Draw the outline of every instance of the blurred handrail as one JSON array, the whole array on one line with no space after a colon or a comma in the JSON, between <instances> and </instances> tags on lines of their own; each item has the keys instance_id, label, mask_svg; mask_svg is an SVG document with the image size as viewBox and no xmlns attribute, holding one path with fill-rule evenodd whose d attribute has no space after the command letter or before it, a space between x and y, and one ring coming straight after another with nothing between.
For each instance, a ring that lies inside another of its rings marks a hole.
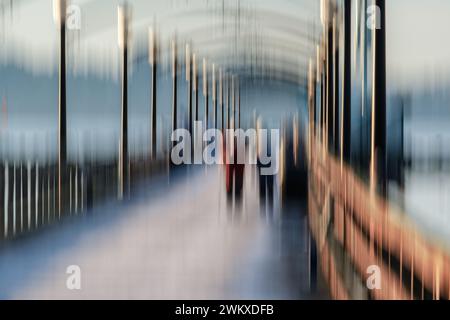
<instances>
[{"instance_id":1,"label":"blurred handrail","mask_svg":"<svg viewBox=\"0 0 450 320\"><path fill-rule=\"evenodd\" d=\"M319 140L312 139L311 156L312 160L310 168L311 178L310 177L311 191L320 188L328 188L334 204L333 213L335 219L341 209L344 217L351 219L355 226L352 237L364 234L368 237L369 246L366 248L376 261L382 264L382 255L388 255L389 267L392 259L396 259L399 263L399 273L400 281L405 281L402 273L408 273L411 279L410 291L413 299L414 284L414 279L419 280L423 286L421 297L424 298L424 291L428 289L433 299L450 298L450 251L438 240L425 235L410 218L386 200L376 194L354 173L352 168L329 154L314 153L314 150L323 150ZM358 265L363 260L362 251L358 251L360 256L350 252L354 264ZM325 207L311 212L313 221L318 218L317 214L323 215L328 208ZM394 279L389 271L389 280ZM364 240L358 239L359 244ZM364 278L367 274L360 274ZM373 296L377 297L376 291ZM389 295L383 297L393 297ZM361 273L365 270L360 269Z\"/></svg>"}]
</instances>

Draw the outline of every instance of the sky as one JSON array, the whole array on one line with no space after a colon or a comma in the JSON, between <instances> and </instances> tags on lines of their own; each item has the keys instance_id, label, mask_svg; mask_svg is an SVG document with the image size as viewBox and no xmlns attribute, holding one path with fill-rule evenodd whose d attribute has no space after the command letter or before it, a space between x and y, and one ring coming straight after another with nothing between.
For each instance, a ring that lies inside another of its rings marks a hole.
<instances>
[{"instance_id":1,"label":"sky","mask_svg":"<svg viewBox=\"0 0 450 320\"><path fill-rule=\"evenodd\" d=\"M0 61L19 64L36 72L48 72L55 67L57 38L56 28L52 16L52 0L19 0L12 18L4 14L0 39ZM147 0L133 0L129 1L133 9L132 26L134 40L147 33L148 27L156 24L157 29L163 40L163 45L169 43L167 39L177 33L178 38L192 39L194 46L196 38L204 44L211 40L216 39L221 30L222 20L222 1L190 0L175 0L169 1ZM79 70L92 65L97 66L108 62L113 65L117 63L117 6L123 1L117 0L72 0L72 4L77 5L81 8L81 31L69 33L69 39L72 33L76 39L68 40L73 46L67 53L75 55ZM312 16L317 12L317 5L315 0L306 0L299 3L295 1L286 1L282 6L278 3L271 1L241 0L242 21L246 23L245 29L258 27L261 32L272 32L264 27L268 22L265 18L255 19L250 15L244 15L245 10L256 6L262 10L273 11L290 15L293 22L301 27L300 19L313 20ZM225 1L225 10L233 10L232 16L238 15L235 5L238 1ZM215 42L210 41L210 45L197 50L207 50ZM232 32L231 27L225 32ZM205 10L209 10L209 14L205 14ZM198 32L188 32L194 30Z\"/></svg>"},{"instance_id":2,"label":"sky","mask_svg":"<svg viewBox=\"0 0 450 320\"><path fill-rule=\"evenodd\" d=\"M448 35L450 28L450 1L446 0L391 0L387 2L387 64L388 71L391 77L395 77L399 75L403 77L419 77L430 72L434 74L439 73L444 73L448 76L450 69L450 44L448 40Z\"/></svg>"},{"instance_id":3,"label":"sky","mask_svg":"<svg viewBox=\"0 0 450 320\"><path fill-rule=\"evenodd\" d=\"M450 69L450 43L446 41L450 27L450 0L389 0L387 4L387 51L388 77L393 78L419 77L425 73L447 73ZM0 63L15 62L35 72L47 72L55 66L57 35L53 17L52 0L13 0L15 8L13 16L9 15L7 10L0 15ZM94 65L99 72L117 63L117 6L122 0L72 0L72 4L81 7L81 29L75 36L73 53L77 58L78 68L82 69ZM147 0L132 0L128 2L133 6L133 27L134 35L145 34L147 28L155 21L161 34L168 37L172 36L175 30L184 38L183 30L195 30L206 25L220 24L222 1L207 0L173 0L169 1ZM254 7L299 17L299 21L319 21L319 0L296 1L292 0L277 1L265 0L241 0L242 9ZM211 13L207 15L195 13L198 9L207 9L216 12L216 21ZM258 27L263 29L268 23L265 18L255 20ZM225 8L233 8L237 0L225 1ZM218 31L213 26L208 35L212 40ZM252 26L251 17L244 17L248 29ZM297 28L307 28L304 24L298 23ZM194 39L201 35L189 34Z\"/></svg>"}]
</instances>

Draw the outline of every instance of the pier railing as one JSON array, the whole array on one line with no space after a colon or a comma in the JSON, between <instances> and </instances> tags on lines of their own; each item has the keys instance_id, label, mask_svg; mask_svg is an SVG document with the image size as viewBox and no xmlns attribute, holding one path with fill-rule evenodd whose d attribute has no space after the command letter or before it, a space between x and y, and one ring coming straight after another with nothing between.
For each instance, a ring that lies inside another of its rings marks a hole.
<instances>
[{"instance_id":1,"label":"pier railing","mask_svg":"<svg viewBox=\"0 0 450 320\"><path fill-rule=\"evenodd\" d=\"M442 244L426 235L399 209L372 191L368 185L358 177L350 167L325 151L321 144L312 138L310 151L309 190L309 204L310 226L318 248L323 274L330 287L331 295L336 299L450 299L450 254ZM380 271L380 288L370 287L366 282L373 273L374 267Z\"/></svg>"},{"instance_id":2,"label":"pier railing","mask_svg":"<svg viewBox=\"0 0 450 320\"><path fill-rule=\"evenodd\" d=\"M112 201L118 199L119 191L119 170L117 161L113 161L102 163L68 164L62 173L61 188L58 183L58 165L54 163L44 164L29 161L17 163L4 161L0 166L0 241L14 238L58 221L66 216L84 214L95 205L107 200ZM141 181L167 168L168 160L163 157L151 160L146 158L133 159L128 162L129 173L128 192Z\"/></svg>"}]
</instances>

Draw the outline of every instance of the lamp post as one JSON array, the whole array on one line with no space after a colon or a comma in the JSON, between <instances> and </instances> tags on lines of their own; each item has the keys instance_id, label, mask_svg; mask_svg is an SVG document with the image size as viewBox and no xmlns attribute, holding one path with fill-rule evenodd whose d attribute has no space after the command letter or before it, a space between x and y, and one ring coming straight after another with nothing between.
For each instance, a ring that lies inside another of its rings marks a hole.
<instances>
[{"instance_id":1,"label":"lamp post","mask_svg":"<svg viewBox=\"0 0 450 320\"><path fill-rule=\"evenodd\" d=\"M193 124L192 91L192 70L191 63L192 65L191 54L190 45L186 43L185 59L186 59L185 63L185 67L187 86L187 97L188 119L188 130L192 138L193 130ZM191 150L193 150L194 146L194 141L191 137Z\"/></svg>"},{"instance_id":2,"label":"lamp post","mask_svg":"<svg viewBox=\"0 0 450 320\"><path fill-rule=\"evenodd\" d=\"M120 143L119 166L119 199L122 199L125 191L128 187L129 172L128 171L128 70L127 66L128 58L129 24L130 16L130 8L126 5L118 6L118 41L121 58L121 92L122 96L121 109L121 122Z\"/></svg>"},{"instance_id":3,"label":"lamp post","mask_svg":"<svg viewBox=\"0 0 450 320\"><path fill-rule=\"evenodd\" d=\"M321 82L321 78L320 65L321 67L320 47L321 46L317 45L316 50L316 73L315 77L316 81L314 84L316 89L315 92L315 104L314 117L315 127L314 125L315 130L314 135L320 137L320 113L321 115L320 105L318 102L318 97L320 97L317 92L320 88Z\"/></svg>"},{"instance_id":4,"label":"lamp post","mask_svg":"<svg viewBox=\"0 0 450 320\"><path fill-rule=\"evenodd\" d=\"M235 82L235 78L234 74L231 78L231 84L232 104L232 112L233 126L233 130L237 129L236 128L236 97Z\"/></svg>"},{"instance_id":5,"label":"lamp post","mask_svg":"<svg viewBox=\"0 0 450 320\"><path fill-rule=\"evenodd\" d=\"M172 50L172 132L174 132L177 128L177 50L176 41L172 39L172 46L171 44Z\"/></svg>"},{"instance_id":6,"label":"lamp post","mask_svg":"<svg viewBox=\"0 0 450 320\"><path fill-rule=\"evenodd\" d=\"M198 100L198 76L196 58L196 54L193 54L192 59L192 64L193 82L193 86L195 101L195 121L198 121L199 119Z\"/></svg>"},{"instance_id":7,"label":"lamp post","mask_svg":"<svg viewBox=\"0 0 450 320\"><path fill-rule=\"evenodd\" d=\"M59 30L60 41L59 58L59 81L58 114L58 212L60 216L62 210L63 184L64 173L67 163L67 130L66 107L66 4L66 0L54 0L53 5L55 22Z\"/></svg>"},{"instance_id":8,"label":"lamp post","mask_svg":"<svg viewBox=\"0 0 450 320\"><path fill-rule=\"evenodd\" d=\"M213 109L213 113L214 129L217 129L217 90L216 75L216 71L215 64L213 64L212 67L212 91Z\"/></svg>"},{"instance_id":9,"label":"lamp post","mask_svg":"<svg viewBox=\"0 0 450 320\"><path fill-rule=\"evenodd\" d=\"M203 60L203 91L205 106L205 126L206 130L208 129L209 111L209 105L208 86L207 66L207 62L205 58Z\"/></svg>"},{"instance_id":10,"label":"lamp post","mask_svg":"<svg viewBox=\"0 0 450 320\"><path fill-rule=\"evenodd\" d=\"M339 106L339 96L338 92L339 86L339 64L340 60L339 55L339 33L337 25L338 25L337 15L335 15L333 19L333 46L334 60L333 65L334 63L333 78L334 78L333 83L333 94L334 100L333 104L334 114L334 150L335 154L339 154L339 121L340 117Z\"/></svg>"},{"instance_id":11,"label":"lamp post","mask_svg":"<svg viewBox=\"0 0 450 320\"><path fill-rule=\"evenodd\" d=\"M156 159L157 145L157 103L156 105L157 97L157 55L156 36L154 31L151 27L149 30L149 63L151 67L151 121L151 155L152 159Z\"/></svg>"},{"instance_id":12,"label":"lamp post","mask_svg":"<svg viewBox=\"0 0 450 320\"><path fill-rule=\"evenodd\" d=\"M228 75L227 78L227 129L230 129L230 122L231 104L231 81L232 75Z\"/></svg>"},{"instance_id":13,"label":"lamp post","mask_svg":"<svg viewBox=\"0 0 450 320\"><path fill-rule=\"evenodd\" d=\"M312 156L311 155L311 151L312 151L311 147L313 139L314 126L315 112L315 97L314 93L315 89L315 79L314 77L313 62L311 58L309 62L308 77L308 103L309 115L308 138L308 157Z\"/></svg>"},{"instance_id":14,"label":"lamp post","mask_svg":"<svg viewBox=\"0 0 450 320\"><path fill-rule=\"evenodd\" d=\"M343 102L342 109L341 148L341 161L350 161L351 143L351 0L344 0L344 44L343 79L342 88Z\"/></svg>"},{"instance_id":15,"label":"lamp post","mask_svg":"<svg viewBox=\"0 0 450 320\"><path fill-rule=\"evenodd\" d=\"M378 185L381 195L385 196L387 191L386 180L387 151L386 146L386 31L385 0L375 0L376 13L379 17L380 25L374 26L373 31L373 71L372 106L371 145L370 179L373 190Z\"/></svg>"},{"instance_id":16,"label":"lamp post","mask_svg":"<svg viewBox=\"0 0 450 320\"><path fill-rule=\"evenodd\" d=\"M329 144L329 149L330 151L334 150L334 134L333 130L334 118L334 90L333 66L333 50L334 46L333 41L333 33L332 24L328 20L327 31L327 56L326 60L327 70L326 72L327 76L327 113L328 114L327 121L327 137Z\"/></svg>"},{"instance_id":17,"label":"lamp post","mask_svg":"<svg viewBox=\"0 0 450 320\"><path fill-rule=\"evenodd\" d=\"M241 105L240 88L239 80L237 77L237 101L238 113L237 117L238 121L237 128L241 128Z\"/></svg>"},{"instance_id":18,"label":"lamp post","mask_svg":"<svg viewBox=\"0 0 450 320\"><path fill-rule=\"evenodd\" d=\"M190 48L189 44L186 44L185 59L186 59L185 64L186 79L187 85L187 98L188 120L188 129L190 134L192 134L192 123L193 119L192 114L192 84L191 63L191 57Z\"/></svg>"},{"instance_id":19,"label":"lamp post","mask_svg":"<svg viewBox=\"0 0 450 320\"><path fill-rule=\"evenodd\" d=\"M222 133L224 130L224 100L223 81L223 76L222 69L220 69L219 72L219 101L221 112L221 127Z\"/></svg>"}]
</instances>

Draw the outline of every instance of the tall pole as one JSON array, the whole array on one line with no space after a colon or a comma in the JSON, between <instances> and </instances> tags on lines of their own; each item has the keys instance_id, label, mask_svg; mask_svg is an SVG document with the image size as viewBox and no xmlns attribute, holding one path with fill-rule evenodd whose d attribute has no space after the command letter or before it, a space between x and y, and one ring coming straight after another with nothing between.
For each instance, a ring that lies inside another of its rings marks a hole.
<instances>
[{"instance_id":1,"label":"tall pole","mask_svg":"<svg viewBox=\"0 0 450 320\"><path fill-rule=\"evenodd\" d=\"M373 80L372 102L371 145L371 163L370 167L371 179L371 186L374 187L378 186L381 194L386 196L386 167L387 163L386 144L386 33L385 0L375 0L375 5L378 10L380 24L373 29Z\"/></svg>"},{"instance_id":2,"label":"tall pole","mask_svg":"<svg viewBox=\"0 0 450 320\"><path fill-rule=\"evenodd\" d=\"M362 57L363 61L362 72L362 88L361 92L362 106L362 112L363 136L363 159L367 164L369 150L370 140L370 126L368 122L369 121L368 112L366 111L368 103L367 102L367 76L368 54L368 37L369 33L368 29L364 24L362 35ZM363 21L366 21L367 17L367 10L368 4L366 0L363 0Z\"/></svg>"},{"instance_id":3,"label":"tall pole","mask_svg":"<svg viewBox=\"0 0 450 320\"><path fill-rule=\"evenodd\" d=\"M334 93L333 62L333 51L334 47L333 40L333 30L331 21L328 21L327 28L327 103L328 117L327 126L328 134L327 132L329 145L328 146L330 151L334 151L334 132L333 128L334 120Z\"/></svg>"},{"instance_id":4,"label":"tall pole","mask_svg":"<svg viewBox=\"0 0 450 320\"><path fill-rule=\"evenodd\" d=\"M224 99L223 82L223 78L222 69L220 69L219 72L219 96L220 94L219 100L221 112L221 129L223 132L224 128Z\"/></svg>"},{"instance_id":5,"label":"tall pole","mask_svg":"<svg viewBox=\"0 0 450 320\"><path fill-rule=\"evenodd\" d=\"M156 102L157 96L157 58L156 37L153 29L149 29L149 60L151 67L151 129L151 155L152 159L156 159L157 135L157 106Z\"/></svg>"},{"instance_id":6,"label":"tall pole","mask_svg":"<svg viewBox=\"0 0 450 320\"><path fill-rule=\"evenodd\" d=\"M177 52L176 41L172 39L172 93L172 132L176 130L177 128Z\"/></svg>"},{"instance_id":7,"label":"tall pole","mask_svg":"<svg viewBox=\"0 0 450 320\"><path fill-rule=\"evenodd\" d=\"M214 129L217 129L217 90L216 75L215 64L213 64L212 67L212 91L213 109Z\"/></svg>"},{"instance_id":8,"label":"tall pole","mask_svg":"<svg viewBox=\"0 0 450 320\"><path fill-rule=\"evenodd\" d=\"M191 61L190 48L189 44L186 44L186 54L185 52L186 58L185 67L187 86L187 96L188 118L188 129L190 134L192 134L192 119L193 121L192 114L192 89L191 68Z\"/></svg>"},{"instance_id":9,"label":"tall pole","mask_svg":"<svg viewBox=\"0 0 450 320\"><path fill-rule=\"evenodd\" d=\"M323 66L323 90L322 95L323 99L322 103L323 121L323 130L322 128L323 138L322 136L324 150L328 150L328 145L330 138L329 121L331 117L330 108L330 75L330 61L329 57L330 57L329 51L330 47L329 16L330 8L329 0L321 0L321 19L323 30L322 40Z\"/></svg>"},{"instance_id":10,"label":"tall pole","mask_svg":"<svg viewBox=\"0 0 450 320\"><path fill-rule=\"evenodd\" d=\"M320 93L318 96L319 100L320 98L320 103L318 103L318 136L320 141L323 142L322 138L323 118L323 94L324 90L323 83L323 64L322 51L322 47L321 43L319 43L318 48L318 60L317 64L318 74L318 86Z\"/></svg>"},{"instance_id":11,"label":"tall pole","mask_svg":"<svg viewBox=\"0 0 450 320\"><path fill-rule=\"evenodd\" d=\"M320 67L321 66L320 45L317 45L316 52L316 81L314 84L316 89L314 93L315 93L314 102L314 135L319 138L320 138L320 127L321 113L320 104L318 100L321 97L318 92L321 88L322 79Z\"/></svg>"},{"instance_id":12,"label":"tall pole","mask_svg":"<svg viewBox=\"0 0 450 320\"><path fill-rule=\"evenodd\" d=\"M193 75L193 86L195 101L195 121L198 121L199 119L198 99L198 77L196 59L196 54L193 54L192 60L193 66L193 71L192 69Z\"/></svg>"},{"instance_id":13,"label":"tall pole","mask_svg":"<svg viewBox=\"0 0 450 320\"><path fill-rule=\"evenodd\" d=\"M336 155L339 154L339 121L340 117L339 106L339 96L338 92L339 86L339 64L340 60L339 55L339 39L337 23L338 25L337 16L334 16L333 21L333 35L334 39L333 41L334 49L333 47L334 57L334 71L333 73L334 77L333 86L334 84L333 92L334 100L333 104L334 114L334 151Z\"/></svg>"},{"instance_id":14,"label":"tall pole","mask_svg":"<svg viewBox=\"0 0 450 320\"><path fill-rule=\"evenodd\" d=\"M188 115L188 130L191 136L192 137L193 131L193 123L192 96L192 80L191 55L190 48L189 44L186 44L186 51L185 55L186 55L185 69L186 73L187 89L187 93ZM191 150L193 150L194 143L193 139L191 139Z\"/></svg>"},{"instance_id":15,"label":"tall pole","mask_svg":"<svg viewBox=\"0 0 450 320\"><path fill-rule=\"evenodd\" d=\"M235 131L236 127L236 93L235 80L235 76L232 76L231 80L232 82L232 106L233 124L233 128Z\"/></svg>"},{"instance_id":16,"label":"tall pole","mask_svg":"<svg viewBox=\"0 0 450 320\"><path fill-rule=\"evenodd\" d=\"M197 65L196 54L192 54L192 71L193 83L193 87L195 102L195 122L199 121L199 99L198 94L199 96L198 89L198 72ZM194 133L193 139L190 139L196 142L195 143L191 141L191 145L193 146L197 144L197 140L201 137L202 133L201 132L197 132L197 125L195 125L193 129Z\"/></svg>"},{"instance_id":17,"label":"tall pole","mask_svg":"<svg viewBox=\"0 0 450 320\"><path fill-rule=\"evenodd\" d=\"M311 147L313 139L314 126L315 110L315 97L314 93L315 89L315 81L314 77L313 62L311 58L309 62L308 83L308 106L309 116L308 147L309 153L308 151L308 156L311 156Z\"/></svg>"},{"instance_id":18,"label":"tall pole","mask_svg":"<svg viewBox=\"0 0 450 320\"><path fill-rule=\"evenodd\" d=\"M59 90L58 113L58 211L60 215L62 210L63 177L67 162L67 130L66 107L66 0L54 0L54 17L58 26L60 35L59 76Z\"/></svg>"},{"instance_id":19,"label":"tall pole","mask_svg":"<svg viewBox=\"0 0 450 320\"><path fill-rule=\"evenodd\" d=\"M341 161L350 162L351 142L351 0L344 0L344 53L343 76L343 83L342 87L343 93L342 119L341 138Z\"/></svg>"},{"instance_id":20,"label":"tall pole","mask_svg":"<svg viewBox=\"0 0 450 320\"><path fill-rule=\"evenodd\" d=\"M241 105L240 88L239 79L237 79L237 99L238 113L237 117L238 121L238 128L241 128Z\"/></svg>"},{"instance_id":21,"label":"tall pole","mask_svg":"<svg viewBox=\"0 0 450 320\"><path fill-rule=\"evenodd\" d=\"M320 111L321 109L320 118L320 135L322 143L325 143L324 127L325 119L325 97L326 99L325 92L325 85L324 72L325 68L324 67L324 63L322 55L323 54L323 50L321 48L321 62L320 60L321 68L320 66L321 74L321 98Z\"/></svg>"},{"instance_id":22,"label":"tall pole","mask_svg":"<svg viewBox=\"0 0 450 320\"><path fill-rule=\"evenodd\" d=\"M208 86L207 67L207 62L205 58L203 60L203 91L205 106L205 128L208 129L209 111L209 103Z\"/></svg>"},{"instance_id":23,"label":"tall pole","mask_svg":"<svg viewBox=\"0 0 450 320\"><path fill-rule=\"evenodd\" d=\"M121 55L122 59L121 63L122 69L121 76L121 89L122 93L121 116L120 152L120 156L119 160L120 170L119 193L119 198L123 198L125 192L128 188L128 70L127 66L128 56L128 41L129 29L128 31L129 16L128 7L126 6L119 6L118 12L119 40L119 46L121 50Z\"/></svg>"},{"instance_id":24,"label":"tall pole","mask_svg":"<svg viewBox=\"0 0 450 320\"><path fill-rule=\"evenodd\" d=\"M230 88L231 90L230 77L232 76L228 75L227 78L227 129L230 129L230 108L231 103L230 96Z\"/></svg>"}]
</instances>

